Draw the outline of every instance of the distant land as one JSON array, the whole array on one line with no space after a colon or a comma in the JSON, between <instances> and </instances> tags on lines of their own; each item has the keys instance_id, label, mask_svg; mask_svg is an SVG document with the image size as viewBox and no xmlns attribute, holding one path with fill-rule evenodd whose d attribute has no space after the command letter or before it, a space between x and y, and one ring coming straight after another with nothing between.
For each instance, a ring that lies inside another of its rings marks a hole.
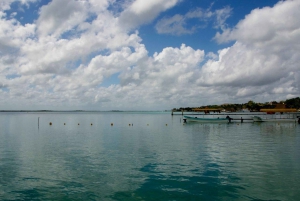
<instances>
[{"instance_id":1,"label":"distant land","mask_svg":"<svg viewBox=\"0 0 300 201\"><path fill-rule=\"evenodd\" d=\"M58 112L56 113L63 112L93 112L97 113L95 112L162 112L161 110L149 111L130 110L98 110L0 110L0 114L2 112L25 112L23 113L30 112L34 112L36 113L41 112L45 113L50 112L48 113L53 113ZM172 110L164 110L164 112L169 112Z\"/></svg>"},{"instance_id":2,"label":"distant land","mask_svg":"<svg viewBox=\"0 0 300 201\"><path fill-rule=\"evenodd\" d=\"M161 110L146 111L132 110L78 110L0 110L0 112L41 112L45 113L50 112L48 113L54 112L52 113L59 112L168 112L175 111L173 112L185 110L186 111L193 111L193 109L217 109L225 111L235 112L245 110L254 111L252 112L260 111L260 109L271 109L277 107L281 105L285 108L294 108L299 110L300 108L300 97L295 97L297 98L288 99L284 101L273 101L262 103L257 103L251 100L246 103L239 104L233 103L226 103L219 105L208 105L196 107L183 107L170 109L161 111Z\"/></svg>"},{"instance_id":3,"label":"distant land","mask_svg":"<svg viewBox=\"0 0 300 201\"><path fill-rule=\"evenodd\" d=\"M84 110L0 110L0 112L87 112ZM93 112L100 112L98 111L90 111Z\"/></svg>"},{"instance_id":4,"label":"distant land","mask_svg":"<svg viewBox=\"0 0 300 201\"><path fill-rule=\"evenodd\" d=\"M191 111L194 109L217 109L225 111L235 112L244 110L248 110L254 112L260 111L260 109L272 109L281 105L280 107L289 108L294 108L299 110L300 108L300 97L295 97L297 98L288 99L284 101L276 102L278 101L273 101L262 103L257 103L251 100L246 103L239 104L235 104L227 103L220 105L210 105L195 107L189 107L173 108L172 112L173 111L183 111L181 110L187 111Z\"/></svg>"}]
</instances>

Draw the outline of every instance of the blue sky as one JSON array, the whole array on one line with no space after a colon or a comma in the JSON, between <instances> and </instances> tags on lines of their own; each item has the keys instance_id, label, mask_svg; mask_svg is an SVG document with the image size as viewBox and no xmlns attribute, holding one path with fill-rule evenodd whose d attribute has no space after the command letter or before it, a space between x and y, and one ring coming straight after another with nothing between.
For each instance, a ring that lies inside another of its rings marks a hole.
<instances>
[{"instance_id":1,"label":"blue sky","mask_svg":"<svg viewBox=\"0 0 300 201\"><path fill-rule=\"evenodd\" d=\"M277 0L267 0L263 1L259 0L248 1L230 0L232 1L219 0L215 1L205 0L200 0L196 1L183 1L179 3L174 7L159 15L160 16L151 23L146 25L141 26L139 30L141 35L143 39L143 42L146 46L150 54L155 52L159 52L165 47L171 46L176 47L180 46L183 43L196 49L203 49L208 52L216 52L222 48L228 47L229 44L217 44L213 39L217 31L221 31L217 28L214 28L216 22L215 16L205 22L198 19L192 19L185 21L187 22L186 26L189 27L198 26L198 25L203 27L196 29L193 34L185 34L175 35L171 33L167 34L158 34L155 28L156 23L162 18L166 17L170 17L176 15L185 15L189 12L194 10L198 8L205 10L204 11L209 9L212 13L213 11L223 9L227 7L231 9L230 15L225 22L227 27L233 27L242 19L254 9L258 8L262 8L266 6L272 6L278 2Z\"/></svg>"},{"instance_id":2,"label":"blue sky","mask_svg":"<svg viewBox=\"0 0 300 201\"><path fill-rule=\"evenodd\" d=\"M178 107L192 107L210 104L241 103L249 101L264 102L274 100L278 101L299 96L300 92L299 85L300 81L299 66L299 16L300 1L291 0L283 1L268 0L234 1L218 0L214 1L160 0L147 1L139 0L20 0L3 0L0 4L0 78L0 109L94 109L103 110L118 109L125 110L140 109L157 110Z\"/></svg>"}]
</instances>

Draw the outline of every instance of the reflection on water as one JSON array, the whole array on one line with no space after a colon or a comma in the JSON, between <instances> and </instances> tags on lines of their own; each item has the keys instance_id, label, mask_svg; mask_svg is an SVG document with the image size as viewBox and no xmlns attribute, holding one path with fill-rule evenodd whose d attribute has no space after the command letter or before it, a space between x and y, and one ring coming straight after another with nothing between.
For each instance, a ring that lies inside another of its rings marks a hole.
<instances>
[{"instance_id":1,"label":"reflection on water","mask_svg":"<svg viewBox=\"0 0 300 201\"><path fill-rule=\"evenodd\" d=\"M255 123L260 126L262 135L263 134L271 134L276 135L281 134L294 135L297 133L295 132L296 130L298 126L299 128L299 124L292 122L294 123L288 122L283 123L277 122L266 122L262 123Z\"/></svg>"},{"instance_id":2,"label":"reflection on water","mask_svg":"<svg viewBox=\"0 0 300 201\"><path fill-rule=\"evenodd\" d=\"M183 125L179 116L173 117L169 114L141 113L36 113L21 114L1 113L0 118L0 200L297 200L300 196L299 190L300 184L300 125L292 123L277 123L187 124ZM40 116L40 125L38 130L37 123ZM54 123L50 127L49 122Z\"/></svg>"},{"instance_id":3,"label":"reflection on water","mask_svg":"<svg viewBox=\"0 0 300 201\"><path fill-rule=\"evenodd\" d=\"M173 174L165 174L163 168L156 164L148 164L139 170L146 173L149 175L143 184L136 190L132 192L116 192L111 198L118 200L125 200L130 197L139 200L163 200L215 200L219 198L234 199L240 197L239 190L244 188L237 185L240 179L233 174L227 174L219 170L222 168L217 164L208 164L203 167L204 172L198 169L190 169L189 172L177 172Z\"/></svg>"}]
</instances>

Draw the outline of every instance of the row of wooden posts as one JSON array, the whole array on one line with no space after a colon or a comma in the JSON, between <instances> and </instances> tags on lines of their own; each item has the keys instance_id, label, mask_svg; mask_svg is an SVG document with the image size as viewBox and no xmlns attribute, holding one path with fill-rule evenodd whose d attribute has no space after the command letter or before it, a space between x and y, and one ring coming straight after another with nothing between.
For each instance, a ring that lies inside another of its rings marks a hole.
<instances>
[{"instance_id":1,"label":"row of wooden posts","mask_svg":"<svg viewBox=\"0 0 300 201\"><path fill-rule=\"evenodd\" d=\"M49 122L50 127L52 124L52 122ZM133 126L133 122L132 124L129 124L129 126ZM115 124L111 123L111 127L112 126ZM93 124L94 123L89 124L92 126ZM164 124L167 126L169 124ZM63 124L66 125L66 123ZM80 125L80 123L77 124ZM149 124L146 125L149 126ZM38 124L39 124L39 123L38 122Z\"/></svg>"},{"instance_id":2,"label":"row of wooden posts","mask_svg":"<svg viewBox=\"0 0 300 201\"><path fill-rule=\"evenodd\" d=\"M38 117L38 129L39 127L39 118L41 117ZM52 126L52 122L49 122L49 125ZM132 124L129 124L129 126L133 126L133 122ZM111 123L111 127L112 126L115 124ZM93 126L93 123L89 124L92 126ZM166 126L169 124L165 124ZM66 123L63 124L66 125ZM80 123L77 124L80 125ZM149 126L149 124L146 125Z\"/></svg>"}]
</instances>

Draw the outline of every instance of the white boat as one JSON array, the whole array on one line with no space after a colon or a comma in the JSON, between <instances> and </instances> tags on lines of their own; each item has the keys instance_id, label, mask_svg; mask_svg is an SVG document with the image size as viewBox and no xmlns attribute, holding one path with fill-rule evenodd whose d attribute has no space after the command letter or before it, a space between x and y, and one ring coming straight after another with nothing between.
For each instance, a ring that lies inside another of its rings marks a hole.
<instances>
[{"instance_id":1,"label":"white boat","mask_svg":"<svg viewBox=\"0 0 300 201\"><path fill-rule=\"evenodd\" d=\"M256 122L296 122L299 120L296 118L262 118L258 116L253 116L253 121Z\"/></svg>"},{"instance_id":2,"label":"white boat","mask_svg":"<svg viewBox=\"0 0 300 201\"><path fill-rule=\"evenodd\" d=\"M227 118L201 118L188 116L184 116L184 119L185 117L186 121L191 122L195 122L210 123L229 123L230 119L229 117Z\"/></svg>"}]
</instances>

